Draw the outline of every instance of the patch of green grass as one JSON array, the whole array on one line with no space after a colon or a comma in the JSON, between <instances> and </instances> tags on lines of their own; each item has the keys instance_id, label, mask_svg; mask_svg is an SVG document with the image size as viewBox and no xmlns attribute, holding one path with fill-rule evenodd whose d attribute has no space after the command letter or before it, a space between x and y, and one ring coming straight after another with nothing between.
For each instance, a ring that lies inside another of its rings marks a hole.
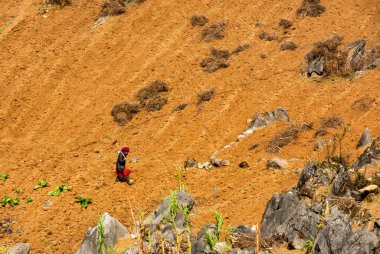
<instances>
[{"instance_id":1,"label":"patch of green grass","mask_svg":"<svg viewBox=\"0 0 380 254\"><path fill-rule=\"evenodd\" d=\"M58 196L65 190L69 191L70 189L71 191L71 187L65 183L66 184L62 184L56 187L57 188L53 191L48 192L48 195L51 196Z\"/></svg>"},{"instance_id":2,"label":"patch of green grass","mask_svg":"<svg viewBox=\"0 0 380 254\"><path fill-rule=\"evenodd\" d=\"M48 186L48 183L45 181L41 179L39 179L38 184L34 186L34 190L36 190L40 188L43 188Z\"/></svg>"},{"instance_id":3,"label":"patch of green grass","mask_svg":"<svg viewBox=\"0 0 380 254\"><path fill-rule=\"evenodd\" d=\"M9 177L9 174L5 173L1 173L0 176L2 180L2 181L6 181Z\"/></svg>"},{"instance_id":4,"label":"patch of green grass","mask_svg":"<svg viewBox=\"0 0 380 254\"><path fill-rule=\"evenodd\" d=\"M74 198L78 200L77 201L75 201L80 203L82 208L85 209L87 208L88 204L91 204L92 202L92 198L85 198L82 196L77 196Z\"/></svg>"},{"instance_id":5,"label":"patch of green grass","mask_svg":"<svg viewBox=\"0 0 380 254\"><path fill-rule=\"evenodd\" d=\"M9 206L14 207L14 206L19 204L20 203L19 198L15 197L17 198L12 198L7 195L6 194L1 203L3 208L4 206L5 208L6 204L9 204Z\"/></svg>"}]
</instances>

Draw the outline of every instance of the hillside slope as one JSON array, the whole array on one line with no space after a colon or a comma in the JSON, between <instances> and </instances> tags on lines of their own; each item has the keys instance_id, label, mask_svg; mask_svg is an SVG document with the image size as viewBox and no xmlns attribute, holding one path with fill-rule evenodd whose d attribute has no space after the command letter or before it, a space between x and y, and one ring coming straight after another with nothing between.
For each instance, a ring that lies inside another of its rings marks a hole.
<instances>
[{"instance_id":1,"label":"hillside slope","mask_svg":"<svg viewBox=\"0 0 380 254\"><path fill-rule=\"evenodd\" d=\"M299 67L305 54L310 51L314 43L335 34L343 35L345 44L364 38L370 47L380 41L380 8L376 0L322 1L327 11L318 18L298 18L295 13L301 1L208 1L198 2L169 0L161 1L148 0L139 6L130 7L124 15L110 18L102 25L93 26L102 1L75 0L72 6L50 11L46 16L37 15L41 5L40 1L24 0L20 1L8 1L0 7L0 150L0 173L9 173L9 179L0 184L1 198L6 194L24 199L31 196L34 202L10 208L1 208L1 220L8 217L13 219L13 233L0 237L0 244L31 243L33 253L74 253L88 228L96 222L100 214L106 211L122 222L131 225L127 199L137 211L151 211L176 185L176 170L173 164L181 164L189 156L205 162L212 153L235 139L246 128L248 119L258 112L272 110L280 106L288 109L291 122L300 123L311 121L318 127L321 118L336 114L342 117L349 128L344 147L354 160L359 153L354 147L365 126L369 128L374 136L380 135L379 117L380 107L380 68L349 81L342 79L314 80L300 75ZM184 171L184 182L197 201L192 220L196 229L206 222L212 220L212 210L217 210L225 216L226 224L255 224L260 220L266 203L274 193L288 189L297 181L299 169L308 159L317 159L318 155L313 149L314 143L313 132L306 132L276 155L265 153L265 144L289 124L280 122L250 135L233 148L218 155L230 161L230 166L209 170L188 169ZM169 103L159 112L142 112L123 128L117 125L110 114L114 105L123 102L136 102L134 96L138 90L156 80L166 81L171 89L167 94ZM129 165L136 171L132 177L137 181L132 187L114 182L115 147L111 144L115 140L131 147L131 156L139 157L139 162ZM211 73L204 72L200 66L200 61L208 55L211 47L232 50L243 43L250 43L250 48L229 59L230 67ZM205 14L212 22L227 21L225 39L208 42L201 41L201 28L192 27L189 21L193 14ZM256 36L262 31L274 31L279 35L283 35L278 23L281 18L292 20L295 28L285 35L285 41L294 41L299 47L294 51L280 51L280 43L262 41ZM285 173L265 170L266 160L276 156L287 159L296 158ZM216 96L201 108L197 106L197 93L215 87ZM47 197L47 191L66 181L74 189L57 197ZM95 200L85 211L73 202L76 195L91 197ZM375 100L366 111L351 106L360 98ZM50 182L48 189L32 191L39 178ZM184 111L172 113L173 109L181 103L190 103ZM243 159L252 166L248 169L239 169L238 165ZM252 151L248 149L253 143L260 143L259 149ZM53 205L45 210L42 204L51 199ZM21 189L22 193L18 196L14 189Z\"/></svg>"}]
</instances>

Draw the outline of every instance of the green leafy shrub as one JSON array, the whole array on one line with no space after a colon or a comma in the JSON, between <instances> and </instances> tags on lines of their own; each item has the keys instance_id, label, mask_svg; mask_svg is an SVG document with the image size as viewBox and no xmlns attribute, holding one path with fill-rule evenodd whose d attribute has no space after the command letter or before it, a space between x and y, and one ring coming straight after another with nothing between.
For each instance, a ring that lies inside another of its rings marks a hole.
<instances>
[{"instance_id":1,"label":"green leafy shrub","mask_svg":"<svg viewBox=\"0 0 380 254\"><path fill-rule=\"evenodd\" d=\"M208 245L209 245L211 249L213 249L215 245L219 242L218 236L216 234L212 233L211 233L208 231L205 232L205 237Z\"/></svg>"},{"instance_id":2,"label":"green leafy shrub","mask_svg":"<svg viewBox=\"0 0 380 254\"><path fill-rule=\"evenodd\" d=\"M53 191L48 192L48 195L51 196L58 196L65 190L69 190L67 191L71 190L71 187L69 186L65 183L66 184L62 184L57 187L55 187L57 188Z\"/></svg>"},{"instance_id":3,"label":"green leafy shrub","mask_svg":"<svg viewBox=\"0 0 380 254\"><path fill-rule=\"evenodd\" d=\"M27 204L33 201L34 200L30 197L26 199L25 202Z\"/></svg>"},{"instance_id":4,"label":"green leafy shrub","mask_svg":"<svg viewBox=\"0 0 380 254\"><path fill-rule=\"evenodd\" d=\"M7 203L8 204L12 207L19 204L20 200L19 202L19 198L12 198L7 195L5 195L5 196L1 203L2 203L2 207L5 207Z\"/></svg>"},{"instance_id":5,"label":"green leafy shrub","mask_svg":"<svg viewBox=\"0 0 380 254\"><path fill-rule=\"evenodd\" d=\"M48 186L48 183L46 181L39 179L38 184L34 186L34 190L36 190L40 188L43 188Z\"/></svg>"},{"instance_id":6,"label":"green leafy shrub","mask_svg":"<svg viewBox=\"0 0 380 254\"><path fill-rule=\"evenodd\" d=\"M2 181L6 181L9 176L10 175L6 173L2 173L1 175L0 173L0 176L2 180Z\"/></svg>"},{"instance_id":7,"label":"green leafy shrub","mask_svg":"<svg viewBox=\"0 0 380 254\"><path fill-rule=\"evenodd\" d=\"M75 201L80 203L82 208L85 209L87 208L88 204L91 204L92 202L92 198L85 198L81 196L77 196L74 198L78 200L77 201Z\"/></svg>"}]
</instances>

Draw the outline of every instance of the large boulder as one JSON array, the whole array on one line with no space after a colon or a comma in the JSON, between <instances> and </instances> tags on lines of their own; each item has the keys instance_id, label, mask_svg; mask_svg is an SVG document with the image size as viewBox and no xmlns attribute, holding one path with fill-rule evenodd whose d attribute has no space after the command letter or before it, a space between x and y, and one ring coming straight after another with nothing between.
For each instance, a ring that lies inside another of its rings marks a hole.
<instances>
[{"instance_id":1,"label":"large boulder","mask_svg":"<svg viewBox=\"0 0 380 254\"><path fill-rule=\"evenodd\" d=\"M126 237L129 234L127 228L123 225L116 219L112 217L106 212L102 217L103 219L104 235L103 235L106 246L114 247L118 239ZM75 254L100 254L97 250L98 241L99 237L99 225L89 229L79 249ZM102 254L102 251L99 252Z\"/></svg>"},{"instance_id":2,"label":"large boulder","mask_svg":"<svg viewBox=\"0 0 380 254\"><path fill-rule=\"evenodd\" d=\"M163 219L167 217L170 212L170 200L169 198L165 198L156 210L155 210L143 221L142 225L145 227L149 227L155 229L160 224ZM180 190L176 195L177 200L180 207L183 206L187 207L187 209L191 210L195 203L194 199L184 190Z\"/></svg>"},{"instance_id":3,"label":"large boulder","mask_svg":"<svg viewBox=\"0 0 380 254\"><path fill-rule=\"evenodd\" d=\"M343 254L347 253L354 254L374 254L376 249L379 245L379 242L375 233L371 232L367 230L363 230L354 233L346 240L340 253Z\"/></svg>"},{"instance_id":4,"label":"large boulder","mask_svg":"<svg viewBox=\"0 0 380 254\"><path fill-rule=\"evenodd\" d=\"M350 191L349 187L350 181L350 177L347 169L346 169L342 166L338 174L334 180L333 183L331 191L331 194L334 196L350 196Z\"/></svg>"},{"instance_id":5,"label":"large boulder","mask_svg":"<svg viewBox=\"0 0 380 254\"><path fill-rule=\"evenodd\" d=\"M331 210L331 214L329 219L327 220L326 225L322 230L317 236L314 247L314 253L317 254L336 253L340 253L342 248L345 243L344 240L349 237L352 232L351 224L348 215L344 214L340 211L339 211L337 207L333 207Z\"/></svg>"},{"instance_id":6,"label":"large boulder","mask_svg":"<svg viewBox=\"0 0 380 254\"><path fill-rule=\"evenodd\" d=\"M211 253L212 250L211 249L207 241L206 236L206 232L208 232L208 234L215 234L217 231L217 226L214 224L207 224L202 227L197 236L197 240L195 244L192 247L192 254L206 254Z\"/></svg>"},{"instance_id":7,"label":"large boulder","mask_svg":"<svg viewBox=\"0 0 380 254\"><path fill-rule=\"evenodd\" d=\"M30 249L30 244L26 243L19 243L7 250L7 254L28 254Z\"/></svg>"},{"instance_id":8,"label":"large boulder","mask_svg":"<svg viewBox=\"0 0 380 254\"><path fill-rule=\"evenodd\" d=\"M262 219L261 225L262 225L260 237L265 238L279 238L289 243L290 246L296 249L302 249L306 241L316 235L317 231L317 227L320 217L320 215L316 213L310 208L305 205L301 199L298 190L291 190L283 195L276 193L268 203Z\"/></svg>"},{"instance_id":9,"label":"large boulder","mask_svg":"<svg viewBox=\"0 0 380 254\"><path fill-rule=\"evenodd\" d=\"M356 169L357 169L369 164L377 164L380 159L380 137L377 137L372 143L370 147L369 147L359 156L358 160L354 163L352 167Z\"/></svg>"},{"instance_id":10,"label":"large boulder","mask_svg":"<svg viewBox=\"0 0 380 254\"><path fill-rule=\"evenodd\" d=\"M372 141L371 135L369 129L367 128L365 128L364 132L363 132L359 141L357 145L357 148L359 148L367 145L371 143Z\"/></svg>"}]
</instances>

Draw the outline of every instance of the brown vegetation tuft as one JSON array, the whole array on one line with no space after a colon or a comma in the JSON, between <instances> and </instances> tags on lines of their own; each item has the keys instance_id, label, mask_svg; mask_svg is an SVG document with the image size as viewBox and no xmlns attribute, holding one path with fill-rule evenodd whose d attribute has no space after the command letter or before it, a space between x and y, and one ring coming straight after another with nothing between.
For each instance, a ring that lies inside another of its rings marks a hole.
<instances>
[{"instance_id":1,"label":"brown vegetation tuft","mask_svg":"<svg viewBox=\"0 0 380 254\"><path fill-rule=\"evenodd\" d=\"M320 124L320 129L332 128L337 129L339 127L343 126L344 122L342 118L336 115L332 115L334 116L322 118Z\"/></svg>"},{"instance_id":2,"label":"brown vegetation tuft","mask_svg":"<svg viewBox=\"0 0 380 254\"><path fill-rule=\"evenodd\" d=\"M369 111L373 104L376 100L373 98L365 97L363 97L356 100L351 104L351 108L354 109L356 109L365 112Z\"/></svg>"},{"instance_id":3,"label":"brown vegetation tuft","mask_svg":"<svg viewBox=\"0 0 380 254\"><path fill-rule=\"evenodd\" d=\"M246 44L248 43L240 45L236 48L236 49L232 51L231 55L238 54L243 51L249 48L250 46L250 44Z\"/></svg>"},{"instance_id":4,"label":"brown vegetation tuft","mask_svg":"<svg viewBox=\"0 0 380 254\"><path fill-rule=\"evenodd\" d=\"M324 41L317 42L311 52L308 53L305 58L308 63L310 63L316 60L319 60L323 62L323 75L328 76L333 76L346 77L350 76L352 73L351 67L347 66L347 52L339 50L338 47L340 46L343 39L341 36L335 35L334 36Z\"/></svg>"},{"instance_id":5,"label":"brown vegetation tuft","mask_svg":"<svg viewBox=\"0 0 380 254\"><path fill-rule=\"evenodd\" d=\"M131 121L133 118L140 110L139 106L127 103L122 103L114 106L111 112L111 114L114 118L115 122L116 122L120 125L124 125Z\"/></svg>"},{"instance_id":6,"label":"brown vegetation tuft","mask_svg":"<svg viewBox=\"0 0 380 254\"><path fill-rule=\"evenodd\" d=\"M111 16L116 16L125 13L125 5L123 1L119 0L107 0L101 5L101 9L99 14L98 15L97 19L106 17Z\"/></svg>"},{"instance_id":7,"label":"brown vegetation tuft","mask_svg":"<svg viewBox=\"0 0 380 254\"><path fill-rule=\"evenodd\" d=\"M293 42L285 42L287 43L283 43L280 47L280 50L283 51L292 51L296 49L297 47L297 45Z\"/></svg>"},{"instance_id":8,"label":"brown vegetation tuft","mask_svg":"<svg viewBox=\"0 0 380 254\"><path fill-rule=\"evenodd\" d=\"M45 0L44 5L58 5L62 7L67 6L72 4L72 0Z\"/></svg>"},{"instance_id":9,"label":"brown vegetation tuft","mask_svg":"<svg viewBox=\"0 0 380 254\"><path fill-rule=\"evenodd\" d=\"M168 101L167 102L167 98L164 97L159 95L156 95L156 96L149 98L145 103L144 107L147 111L151 112L156 111L158 111L162 109L164 105L166 105Z\"/></svg>"},{"instance_id":10,"label":"brown vegetation tuft","mask_svg":"<svg viewBox=\"0 0 380 254\"><path fill-rule=\"evenodd\" d=\"M321 15L321 14L325 12L325 6L324 8L321 4L320 6L320 0L304 0L302 4L297 10L297 12L296 12L298 16L302 16L317 17Z\"/></svg>"},{"instance_id":11,"label":"brown vegetation tuft","mask_svg":"<svg viewBox=\"0 0 380 254\"><path fill-rule=\"evenodd\" d=\"M226 25L226 23L225 22L222 22L218 23L214 23L204 28L202 32L202 39L207 42L209 42L216 39L223 39L224 37L224 33Z\"/></svg>"},{"instance_id":12,"label":"brown vegetation tuft","mask_svg":"<svg viewBox=\"0 0 380 254\"><path fill-rule=\"evenodd\" d=\"M278 36L273 33L269 33L264 31L262 31L258 36L261 40L268 41L280 40Z\"/></svg>"},{"instance_id":13,"label":"brown vegetation tuft","mask_svg":"<svg viewBox=\"0 0 380 254\"><path fill-rule=\"evenodd\" d=\"M279 27L280 27L284 29L290 28L293 24L293 22L285 19L280 19L279 24L278 23Z\"/></svg>"},{"instance_id":14,"label":"brown vegetation tuft","mask_svg":"<svg viewBox=\"0 0 380 254\"><path fill-rule=\"evenodd\" d=\"M169 89L168 84L162 81L155 81L148 86L139 90L136 96L139 101L141 106L144 107L149 103L151 104L153 98L159 96L159 93L169 91ZM158 99L154 101L159 101Z\"/></svg>"},{"instance_id":15,"label":"brown vegetation tuft","mask_svg":"<svg viewBox=\"0 0 380 254\"><path fill-rule=\"evenodd\" d=\"M192 16L190 21L191 21L192 26L203 26L208 23L208 18L202 15L194 15Z\"/></svg>"},{"instance_id":16,"label":"brown vegetation tuft","mask_svg":"<svg viewBox=\"0 0 380 254\"><path fill-rule=\"evenodd\" d=\"M210 56L203 59L200 64L203 69L208 72L211 73L221 68L227 68L229 65L227 61L230 56L230 55L229 51L225 50L218 50L214 48L211 49L211 54Z\"/></svg>"},{"instance_id":17,"label":"brown vegetation tuft","mask_svg":"<svg viewBox=\"0 0 380 254\"><path fill-rule=\"evenodd\" d=\"M313 124L311 123L306 123L300 125L292 124L289 126L283 131L279 133L269 142L265 148L266 151L270 153L278 153L282 147L286 146L294 140L297 140L299 136L299 133L305 130L309 130L313 128Z\"/></svg>"}]
</instances>

